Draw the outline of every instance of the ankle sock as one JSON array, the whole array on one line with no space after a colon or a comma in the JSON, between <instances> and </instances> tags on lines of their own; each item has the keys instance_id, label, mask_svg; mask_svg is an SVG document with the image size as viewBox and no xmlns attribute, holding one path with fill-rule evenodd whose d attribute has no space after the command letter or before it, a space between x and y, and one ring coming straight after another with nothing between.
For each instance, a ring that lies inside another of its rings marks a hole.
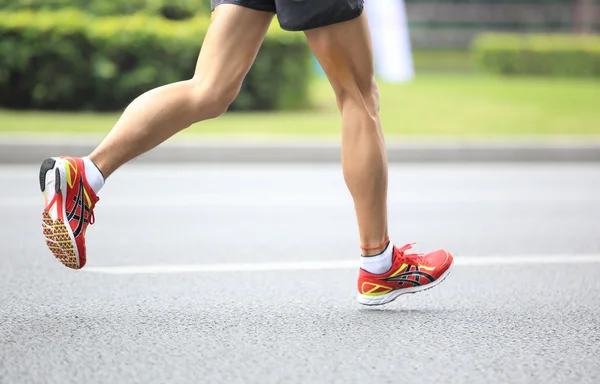
<instances>
[{"instance_id":1,"label":"ankle sock","mask_svg":"<svg viewBox=\"0 0 600 384\"><path fill-rule=\"evenodd\" d=\"M85 167L86 178L88 183L94 192L94 193L98 194L100 190L104 185L105 181L104 177L98 167L87 157L83 157L82 159L84 163Z\"/></svg>"},{"instance_id":2,"label":"ankle sock","mask_svg":"<svg viewBox=\"0 0 600 384\"><path fill-rule=\"evenodd\" d=\"M381 274L389 271L392 265L393 245L390 240L385 250L380 254L375 256L361 256L361 268L365 270L370 273L377 274Z\"/></svg>"}]
</instances>

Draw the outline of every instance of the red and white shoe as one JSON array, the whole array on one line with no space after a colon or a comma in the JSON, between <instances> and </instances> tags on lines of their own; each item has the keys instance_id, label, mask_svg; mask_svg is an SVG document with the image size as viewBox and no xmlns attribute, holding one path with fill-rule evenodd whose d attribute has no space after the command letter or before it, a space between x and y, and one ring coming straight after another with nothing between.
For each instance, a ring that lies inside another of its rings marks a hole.
<instances>
[{"instance_id":1,"label":"red and white shoe","mask_svg":"<svg viewBox=\"0 0 600 384\"><path fill-rule=\"evenodd\" d=\"M94 223L94 216L93 209L99 199L87 182L83 159L70 157L47 158L41 165L39 177L40 187L45 199L45 205L42 215L42 227L47 246L56 258L67 267L74 269L82 269L86 263L86 251L85 236L88 225Z\"/></svg>"},{"instance_id":2,"label":"red and white shoe","mask_svg":"<svg viewBox=\"0 0 600 384\"><path fill-rule=\"evenodd\" d=\"M453 257L447 250L439 250L422 255L405 253L413 246L409 244L401 248L394 247L392 265L389 271L383 274L372 274L363 269L359 271L357 300L360 304L373 306L389 303L404 294L420 292L431 288L442 282L450 272L453 265Z\"/></svg>"}]
</instances>

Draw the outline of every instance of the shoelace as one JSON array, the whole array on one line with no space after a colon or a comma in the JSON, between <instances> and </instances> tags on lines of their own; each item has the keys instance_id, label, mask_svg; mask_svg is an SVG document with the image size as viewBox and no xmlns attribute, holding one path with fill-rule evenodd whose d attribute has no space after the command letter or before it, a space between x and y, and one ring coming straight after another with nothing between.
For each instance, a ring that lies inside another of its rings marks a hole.
<instances>
[{"instance_id":1,"label":"shoelace","mask_svg":"<svg viewBox=\"0 0 600 384\"><path fill-rule=\"evenodd\" d=\"M100 199L98 197L96 201L93 205L94 206L89 207L89 224L92 225L96 222L95 221L94 208L97 203Z\"/></svg>"},{"instance_id":2,"label":"shoelace","mask_svg":"<svg viewBox=\"0 0 600 384\"><path fill-rule=\"evenodd\" d=\"M415 243L410 243L412 244L407 244L402 247L396 249L396 257L400 258L404 262L411 265L416 265L425 264L425 260L423 258L421 254L408 254L404 252L412 248Z\"/></svg>"}]
</instances>

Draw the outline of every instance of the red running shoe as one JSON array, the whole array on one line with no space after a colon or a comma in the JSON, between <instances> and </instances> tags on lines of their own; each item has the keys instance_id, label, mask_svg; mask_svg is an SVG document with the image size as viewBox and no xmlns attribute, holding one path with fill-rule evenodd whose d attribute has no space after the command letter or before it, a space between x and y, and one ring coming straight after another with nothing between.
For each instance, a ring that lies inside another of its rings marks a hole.
<instances>
[{"instance_id":1,"label":"red running shoe","mask_svg":"<svg viewBox=\"0 0 600 384\"><path fill-rule=\"evenodd\" d=\"M453 257L447 250L439 250L423 255L404 253L413 246L409 244L401 248L394 247L392 266L389 271L383 274L372 274L363 269L359 271L357 300L361 304L370 306L387 304L404 294L420 292L431 288L442 282L450 272L453 262Z\"/></svg>"},{"instance_id":2,"label":"red running shoe","mask_svg":"<svg viewBox=\"0 0 600 384\"><path fill-rule=\"evenodd\" d=\"M67 267L74 269L82 269L86 263L86 252L85 235L88 225L94 223L93 209L99 199L87 182L83 159L68 157L47 158L41 165L39 178L41 190L45 199L45 205L42 215L42 226L47 246L56 258Z\"/></svg>"}]
</instances>

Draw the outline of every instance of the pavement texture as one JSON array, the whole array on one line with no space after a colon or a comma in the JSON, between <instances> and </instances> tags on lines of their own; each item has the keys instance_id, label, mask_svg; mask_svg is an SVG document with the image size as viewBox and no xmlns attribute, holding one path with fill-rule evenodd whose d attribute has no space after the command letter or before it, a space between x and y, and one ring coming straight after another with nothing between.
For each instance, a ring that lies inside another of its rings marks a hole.
<instances>
[{"instance_id":1,"label":"pavement texture","mask_svg":"<svg viewBox=\"0 0 600 384\"><path fill-rule=\"evenodd\" d=\"M129 164L112 176L101 192L94 225L88 231L88 271L72 271L57 263L45 247L39 223L43 201L38 189L37 165L0 166L0 383L365 383L431 382L442 383L599 383L600 375L600 262L574 263L569 257L600 254L600 166L593 164L449 164L391 165L389 219L392 238L398 245L413 241L417 251L446 247L459 259L473 257L484 262L480 265L458 265L439 287L375 308L362 307L354 301L357 269L149 274L108 274L93 272L93 268L160 265L358 260L358 240L353 208L339 166L324 164L265 165L205 164ZM489 259L562 257L561 263L485 264Z\"/></svg>"},{"instance_id":2,"label":"pavement texture","mask_svg":"<svg viewBox=\"0 0 600 384\"><path fill-rule=\"evenodd\" d=\"M513 138L505 139L500 138L481 140L476 139L454 140L426 139L388 140L387 145L388 160L393 163L468 162L600 162L600 139L596 137L583 138L553 137L547 138L517 139ZM178 136L135 159L135 163L179 163L183 162L202 163L283 163L339 163L341 156L340 140L311 141L293 139L285 141L261 140L246 138L242 140L212 138L203 140L182 136ZM101 137L56 137L0 136L0 164L38 164L47 157L63 155L76 156L86 156L101 142Z\"/></svg>"}]
</instances>

